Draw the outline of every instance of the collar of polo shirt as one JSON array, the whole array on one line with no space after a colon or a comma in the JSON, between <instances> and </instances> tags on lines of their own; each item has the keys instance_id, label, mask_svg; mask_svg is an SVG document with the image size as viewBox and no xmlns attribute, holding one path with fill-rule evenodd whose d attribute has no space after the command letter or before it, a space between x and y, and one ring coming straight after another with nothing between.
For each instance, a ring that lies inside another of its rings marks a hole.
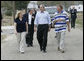
<instances>
[{"instance_id":1,"label":"collar of polo shirt","mask_svg":"<svg viewBox=\"0 0 84 61\"><path fill-rule=\"evenodd\" d=\"M63 13L63 10L60 12ZM56 12L59 13L59 11Z\"/></svg>"},{"instance_id":2,"label":"collar of polo shirt","mask_svg":"<svg viewBox=\"0 0 84 61\"><path fill-rule=\"evenodd\" d=\"M44 11L39 11L42 13L44 13Z\"/></svg>"}]
</instances>

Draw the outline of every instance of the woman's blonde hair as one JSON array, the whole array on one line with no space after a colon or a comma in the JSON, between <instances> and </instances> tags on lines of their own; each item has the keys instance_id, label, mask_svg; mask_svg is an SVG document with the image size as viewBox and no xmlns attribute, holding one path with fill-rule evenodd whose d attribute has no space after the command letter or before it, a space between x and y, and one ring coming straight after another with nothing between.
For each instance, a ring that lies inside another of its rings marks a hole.
<instances>
[{"instance_id":1,"label":"woman's blonde hair","mask_svg":"<svg viewBox=\"0 0 84 61\"><path fill-rule=\"evenodd\" d=\"M16 16L15 14L15 19L18 18L19 18L19 13L20 15L21 11L17 11Z\"/></svg>"}]
</instances>

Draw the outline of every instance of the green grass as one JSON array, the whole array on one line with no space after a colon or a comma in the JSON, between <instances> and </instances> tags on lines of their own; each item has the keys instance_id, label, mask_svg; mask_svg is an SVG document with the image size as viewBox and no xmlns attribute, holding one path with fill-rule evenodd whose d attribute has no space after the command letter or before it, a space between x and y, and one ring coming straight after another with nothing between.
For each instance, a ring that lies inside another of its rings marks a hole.
<instances>
[{"instance_id":1,"label":"green grass","mask_svg":"<svg viewBox=\"0 0 84 61\"><path fill-rule=\"evenodd\" d=\"M78 25L83 27L83 13L78 13L77 17L76 22Z\"/></svg>"},{"instance_id":2,"label":"green grass","mask_svg":"<svg viewBox=\"0 0 84 61\"><path fill-rule=\"evenodd\" d=\"M6 35L1 35L1 40L5 39L6 37Z\"/></svg>"},{"instance_id":3,"label":"green grass","mask_svg":"<svg viewBox=\"0 0 84 61\"><path fill-rule=\"evenodd\" d=\"M78 20L77 18L76 23L77 24L81 26L83 26L83 20L82 22L79 18Z\"/></svg>"},{"instance_id":4,"label":"green grass","mask_svg":"<svg viewBox=\"0 0 84 61\"><path fill-rule=\"evenodd\" d=\"M77 13L77 17L76 22L77 25L76 25L79 29L83 29L83 13Z\"/></svg>"},{"instance_id":5,"label":"green grass","mask_svg":"<svg viewBox=\"0 0 84 61\"><path fill-rule=\"evenodd\" d=\"M1 43L5 43L7 41L3 40L7 38L7 35L1 35Z\"/></svg>"}]
</instances>

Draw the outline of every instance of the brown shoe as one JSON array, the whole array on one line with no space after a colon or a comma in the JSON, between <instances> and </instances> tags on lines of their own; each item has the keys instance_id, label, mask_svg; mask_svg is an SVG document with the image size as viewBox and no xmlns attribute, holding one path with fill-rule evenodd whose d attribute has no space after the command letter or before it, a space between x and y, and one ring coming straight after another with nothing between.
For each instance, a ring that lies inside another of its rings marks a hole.
<instances>
[{"instance_id":1,"label":"brown shoe","mask_svg":"<svg viewBox=\"0 0 84 61\"><path fill-rule=\"evenodd\" d=\"M61 49L59 50L63 53L65 53L65 51Z\"/></svg>"},{"instance_id":2,"label":"brown shoe","mask_svg":"<svg viewBox=\"0 0 84 61\"><path fill-rule=\"evenodd\" d=\"M60 51L60 48L58 46L58 51Z\"/></svg>"}]
</instances>

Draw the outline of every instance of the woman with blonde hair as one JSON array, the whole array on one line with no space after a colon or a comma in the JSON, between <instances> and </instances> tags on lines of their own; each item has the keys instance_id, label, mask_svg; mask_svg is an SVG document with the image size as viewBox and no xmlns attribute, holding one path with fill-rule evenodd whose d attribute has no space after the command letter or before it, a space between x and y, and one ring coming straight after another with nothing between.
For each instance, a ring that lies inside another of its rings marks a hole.
<instances>
[{"instance_id":1,"label":"woman with blonde hair","mask_svg":"<svg viewBox=\"0 0 84 61\"><path fill-rule=\"evenodd\" d=\"M26 32L28 29L27 24L27 20L26 22L25 17L24 19L21 11L18 11L16 14L14 22L15 30L16 38L17 36L18 46L19 52L24 53L25 38Z\"/></svg>"}]
</instances>

